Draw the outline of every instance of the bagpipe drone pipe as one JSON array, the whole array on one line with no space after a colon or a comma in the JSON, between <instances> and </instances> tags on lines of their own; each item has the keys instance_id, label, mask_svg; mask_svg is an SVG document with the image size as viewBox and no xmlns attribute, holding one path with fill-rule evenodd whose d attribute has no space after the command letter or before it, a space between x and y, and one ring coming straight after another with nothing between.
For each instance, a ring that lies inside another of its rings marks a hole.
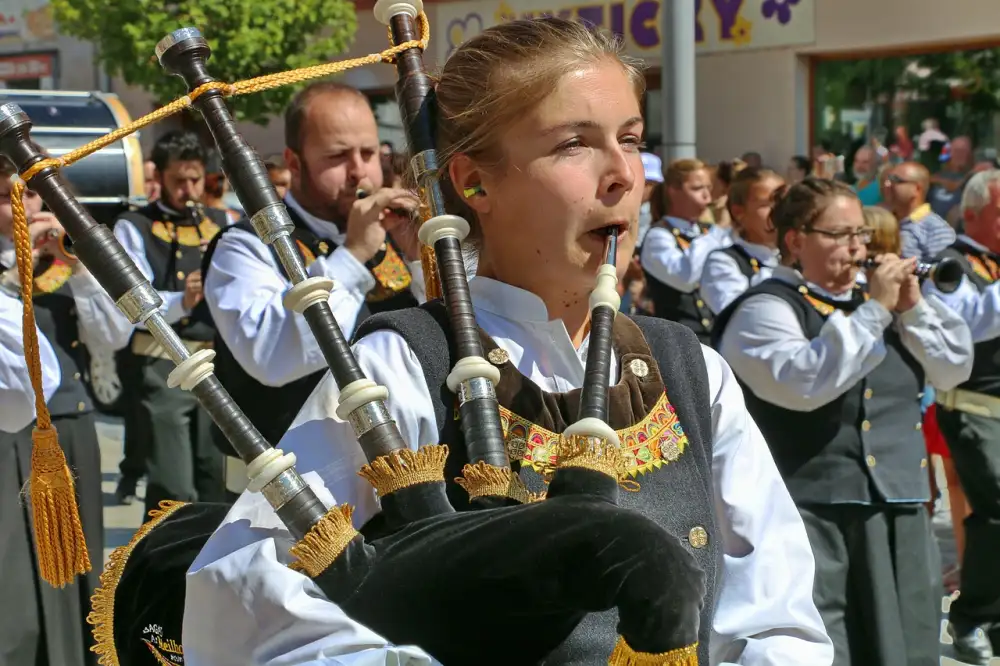
<instances>
[{"instance_id":1,"label":"bagpipe drone pipe","mask_svg":"<svg viewBox=\"0 0 1000 666\"><path fill-rule=\"evenodd\" d=\"M694 664L706 577L676 537L642 515L616 506L622 463L617 433L606 424L612 327L618 308L614 236L591 299L592 327L579 421L566 430L545 498L530 495L508 462L495 391L498 371L484 359L460 248L469 223L444 211L433 141L432 85L423 68L417 18L426 35L427 23L418 4L380 0L374 12L391 29L399 81L397 91L426 218L418 230L427 258L434 258L459 357L447 384L458 397L468 462L458 483L469 493L470 505L457 512L448 500L444 472L449 448L439 444L410 450L386 409L388 390L366 379L327 303L333 284L326 278L309 278L290 232L292 224L258 157L239 134L223 98L228 86L208 75L209 47L197 29L177 30L157 45L157 55L165 70L183 78L191 91L184 102L201 112L221 152L224 168L260 239L274 249L293 285L283 303L305 318L322 349L340 393L337 416L350 423L369 462L359 472L378 493L386 528L381 536L367 541L352 525L350 506L325 507L294 469L295 458L265 442L214 376L210 349L190 355L159 312L160 299L105 226L98 225L68 192L58 171L64 162L45 158L30 146L30 120L14 105L0 106L0 150L14 161L23 179L39 194L64 225L80 258L133 324L143 323L177 364L169 383L194 393L248 467L248 491L262 493L295 539L293 566L314 580L330 601L393 643L418 645L444 664L536 664L562 643L587 613L618 608L620 638L608 660L614 664ZM184 573L225 514L223 506L166 505L110 563L95 599L95 634L105 663L154 664L144 630L153 624L178 637L184 605Z\"/></svg>"}]
</instances>

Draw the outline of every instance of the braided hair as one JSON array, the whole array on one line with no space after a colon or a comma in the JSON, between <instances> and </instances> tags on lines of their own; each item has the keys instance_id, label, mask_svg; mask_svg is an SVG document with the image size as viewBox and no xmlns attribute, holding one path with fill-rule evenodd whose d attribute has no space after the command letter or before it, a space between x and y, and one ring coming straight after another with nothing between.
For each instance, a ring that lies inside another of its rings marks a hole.
<instances>
[{"instance_id":1,"label":"braided hair","mask_svg":"<svg viewBox=\"0 0 1000 666\"><path fill-rule=\"evenodd\" d=\"M845 197L858 200L857 195L849 185L830 179L808 177L797 183L783 186L775 191L770 220L776 231L779 251L787 263L791 258L784 238L790 230L809 230L826 210L830 202L839 197Z\"/></svg>"}]
</instances>

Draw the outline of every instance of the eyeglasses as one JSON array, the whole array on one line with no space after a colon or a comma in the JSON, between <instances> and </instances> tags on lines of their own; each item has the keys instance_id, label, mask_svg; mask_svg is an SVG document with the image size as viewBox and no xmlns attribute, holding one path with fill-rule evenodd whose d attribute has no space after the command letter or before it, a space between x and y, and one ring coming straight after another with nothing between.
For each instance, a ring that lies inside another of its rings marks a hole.
<instances>
[{"instance_id":1,"label":"eyeglasses","mask_svg":"<svg viewBox=\"0 0 1000 666\"><path fill-rule=\"evenodd\" d=\"M896 174L889 174L885 179L887 183L892 185L905 184L916 184L917 181L905 179L900 176Z\"/></svg>"},{"instance_id":2,"label":"eyeglasses","mask_svg":"<svg viewBox=\"0 0 1000 666\"><path fill-rule=\"evenodd\" d=\"M857 239L860 244L866 245L871 242L873 235L873 230L868 228L864 228L853 231L846 230L842 231L837 231L815 228L809 228L804 231L807 233L816 233L831 239L838 245L843 246L849 245L853 239Z\"/></svg>"}]
</instances>

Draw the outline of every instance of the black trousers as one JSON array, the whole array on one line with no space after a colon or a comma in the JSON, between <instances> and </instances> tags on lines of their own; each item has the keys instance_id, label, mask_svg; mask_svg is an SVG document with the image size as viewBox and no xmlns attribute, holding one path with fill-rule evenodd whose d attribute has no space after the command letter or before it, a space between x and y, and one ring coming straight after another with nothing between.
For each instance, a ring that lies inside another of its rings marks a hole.
<instances>
[{"instance_id":1,"label":"black trousers","mask_svg":"<svg viewBox=\"0 0 1000 666\"><path fill-rule=\"evenodd\" d=\"M169 359L143 359L142 380L138 394L135 421L137 436L142 437L146 454L146 468L148 476L145 504L146 513L158 507L159 502L163 500L220 502L225 500L223 456L213 444L209 428L210 418L190 392L167 386L167 377L175 366Z\"/></svg>"},{"instance_id":2,"label":"black trousers","mask_svg":"<svg viewBox=\"0 0 1000 666\"><path fill-rule=\"evenodd\" d=\"M142 382L143 359L132 354L131 349L127 348L118 352L115 357L120 380L123 388L123 394L119 400L124 424L123 458L119 466L122 477L136 483L146 475L146 459L145 440L141 432L141 427L137 421Z\"/></svg>"},{"instance_id":3,"label":"black trousers","mask_svg":"<svg viewBox=\"0 0 1000 666\"><path fill-rule=\"evenodd\" d=\"M799 507L816 561L814 599L835 647L834 666L940 666L939 636L941 589L939 558L926 509L921 505L846 505L805 505Z\"/></svg>"},{"instance_id":4,"label":"black trousers","mask_svg":"<svg viewBox=\"0 0 1000 666\"><path fill-rule=\"evenodd\" d=\"M971 515L965 519L966 543L961 572L961 595L951 606L950 619L960 626L1000 623L1000 577L997 566L997 557L1000 552L1000 420L953 410L938 409L939 427L949 446L956 470L972 511Z\"/></svg>"},{"instance_id":5,"label":"black trousers","mask_svg":"<svg viewBox=\"0 0 1000 666\"><path fill-rule=\"evenodd\" d=\"M93 415L53 417L53 421L75 482L82 523L92 567L92 572L61 589L54 588L40 578L35 559L30 508L19 494L30 476L31 427L15 434L0 433L0 601L6 609L0 622L0 666L91 666L96 664L96 655L88 650L93 643L91 628L86 622L91 597L103 567L103 525L100 453Z\"/></svg>"}]
</instances>

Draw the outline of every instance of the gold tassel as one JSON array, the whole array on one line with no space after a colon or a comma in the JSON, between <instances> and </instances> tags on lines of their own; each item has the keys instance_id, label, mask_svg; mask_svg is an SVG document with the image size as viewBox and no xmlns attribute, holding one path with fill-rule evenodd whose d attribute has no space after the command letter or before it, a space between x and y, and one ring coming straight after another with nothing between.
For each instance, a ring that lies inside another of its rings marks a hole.
<instances>
[{"instance_id":1,"label":"gold tassel","mask_svg":"<svg viewBox=\"0 0 1000 666\"><path fill-rule=\"evenodd\" d=\"M572 435L568 437L561 437L558 447L558 468L584 468L603 473L618 481L625 477L624 468L624 459L621 448L600 438L583 435Z\"/></svg>"},{"instance_id":2,"label":"gold tassel","mask_svg":"<svg viewBox=\"0 0 1000 666\"><path fill-rule=\"evenodd\" d=\"M544 500L544 494L530 492L521 479L511 468L499 468L481 461L474 464L468 464L464 466L461 477L456 478L455 482L468 492L470 500L479 497L507 497L523 504Z\"/></svg>"},{"instance_id":3,"label":"gold tassel","mask_svg":"<svg viewBox=\"0 0 1000 666\"><path fill-rule=\"evenodd\" d=\"M25 185L21 179L15 179L11 199L15 247L23 307L23 330L24 352L35 397L37 422L32 434L33 445L29 483L35 545L41 577L52 586L61 588L73 581L76 575L87 573L91 568L77 503L73 481L45 403L39 350L32 299L34 266L29 230L22 199Z\"/></svg>"},{"instance_id":4,"label":"gold tassel","mask_svg":"<svg viewBox=\"0 0 1000 666\"><path fill-rule=\"evenodd\" d=\"M358 474L367 480L376 490L379 496L383 497L404 488L421 483L444 481L444 469L449 450L446 445L426 445L415 452L408 449L399 450L378 458L360 469Z\"/></svg>"},{"instance_id":5,"label":"gold tassel","mask_svg":"<svg viewBox=\"0 0 1000 666\"><path fill-rule=\"evenodd\" d=\"M100 585L91 597L91 611L87 617L87 622L92 625L95 644L89 649L98 655L98 665L103 666L120 666L114 642L114 611L116 591L128 560L137 544L165 519L187 503L174 501L160 501L160 510L152 510L148 513L151 519L140 527L126 545L117 548L110 554L108 563L100 576Z\"/></svg>"},{"instance_id":6,"label":"gold tassel","mask_svg":"<svg viewBox=\"0 0 1000 666\"><path fill-rule=\"evenodd\" d=\"M436 255L432 246L421 245L421 262L424 278L425 294L428 301L442 298L442 288L437 264Z\"/></svg>"},{"instance_id":7,"label":"gold tassel","mask_svg":"<svg viewBox=\"0 0 1000 666\"><path fill-rule=\"evenodd\" d=\"M637 652L630 647L623 637L619 637L618 641L608 661L608 666L698 666L698 660L697 651L698 643L668 652L656 654Z\"/></svg>"},{"instance_id":8,"label":"gold tassel","mask_svg":"<svg viewBox=\"0 0 1000 666\"><path fill-rule=\"evenodd\" d=\"M346 548L351 541L358 533L354 528L352 522L353 507L349 505L334 506L289 552L297 559L289 567L296 571L302 571L311 578L315 578L328 568Z\"/></svg>"}]
</instances>

